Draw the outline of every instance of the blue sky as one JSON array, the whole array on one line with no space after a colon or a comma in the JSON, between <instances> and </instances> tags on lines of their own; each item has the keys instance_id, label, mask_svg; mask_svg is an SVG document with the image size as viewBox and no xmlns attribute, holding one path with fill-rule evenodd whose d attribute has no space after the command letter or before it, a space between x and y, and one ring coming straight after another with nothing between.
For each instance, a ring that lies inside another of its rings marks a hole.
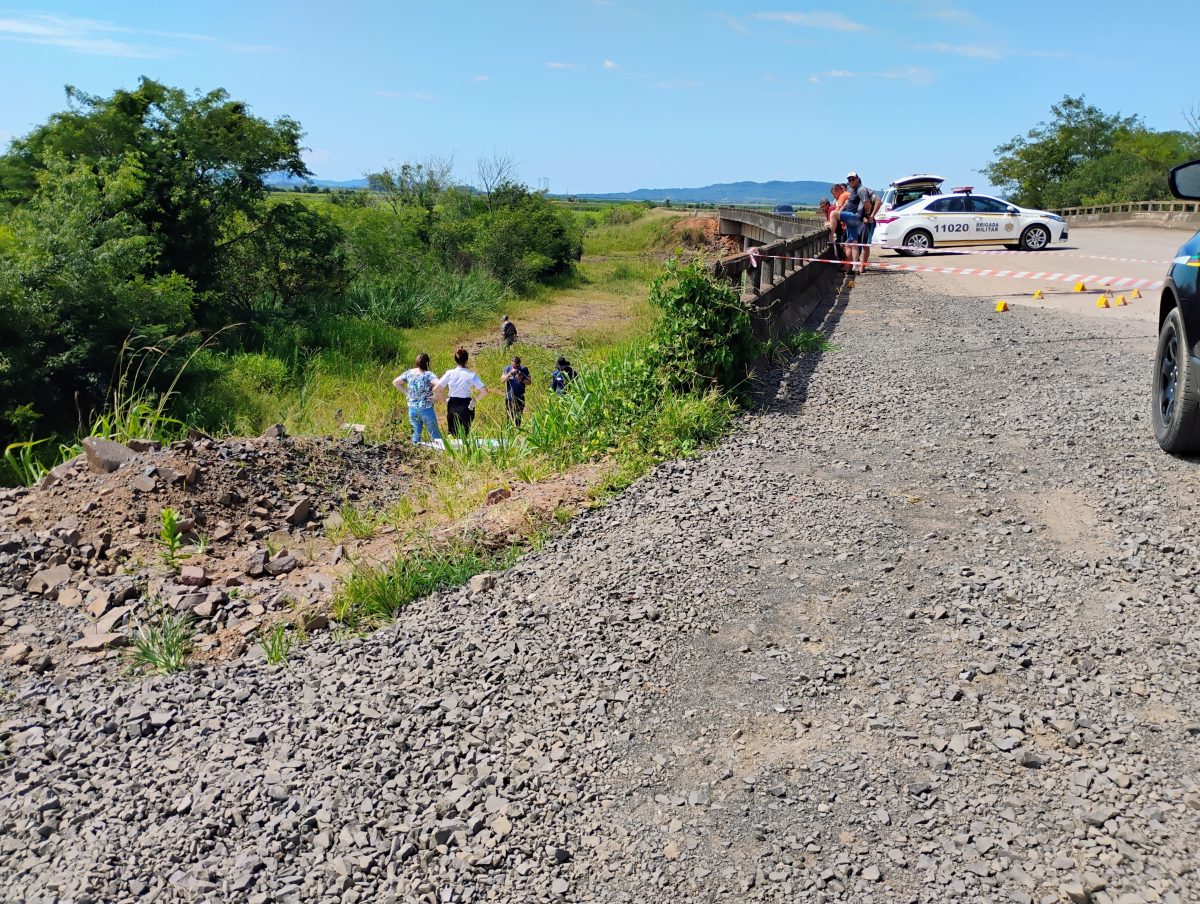
<instances>
[{"instance_id":1,"label":"blue sky","mask_svg":"<svg viewBox=\"0 0 1200 904\"><path fill-rule=\"evenodd\" d=\"M1194 41L1190 3L973 3L932 0L815 4L751 0L737 4L608 0L428 3L345 0L340 4L217 0L157 2L60 0L27 7L0 8L0 146L63 107L63 84L105 95L146 75L190 90L224 87L263 116L292 115L306 127L309 165L322 178L350 179L389 163L453 154L459 176L471 180L478 156L498 152L513 157L525 182L559 192L615 191L745 180L839 178L855 167L873 187L914 171L937 171L954 184L985 184L978 172L996 145L1042 120L1063 93L1082 94L1108 112L1139 113L1155 128L1184 128L1183 111L1200 102L1200 85L1186 73L1194 48L1172 47L1172 34Z\"/></svg>"}]
</instances>

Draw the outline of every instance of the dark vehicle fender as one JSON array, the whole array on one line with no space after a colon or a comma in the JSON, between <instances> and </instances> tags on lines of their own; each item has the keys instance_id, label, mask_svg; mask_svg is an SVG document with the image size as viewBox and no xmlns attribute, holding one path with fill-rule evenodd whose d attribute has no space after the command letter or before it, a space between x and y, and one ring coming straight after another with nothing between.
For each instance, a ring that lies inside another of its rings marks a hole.
<instances>
[{"instance_id":1,"label":"dark vehicle fender","mask_svg":"<svg viewBox=\"0 0 1200 904\"><path fill-rule=\"evenodd\" d=\"M1184 260L1188 258L1195 259L1200 253L1200 233L1196 233L1178 251L1176 261L1169 270L1160 298L1158 323L1160 328L1169 311L1178 306L1183 322L1184 334L1192 358L1200 360L1200 273L1200 268Z\"/></svg>"}]
</instances>

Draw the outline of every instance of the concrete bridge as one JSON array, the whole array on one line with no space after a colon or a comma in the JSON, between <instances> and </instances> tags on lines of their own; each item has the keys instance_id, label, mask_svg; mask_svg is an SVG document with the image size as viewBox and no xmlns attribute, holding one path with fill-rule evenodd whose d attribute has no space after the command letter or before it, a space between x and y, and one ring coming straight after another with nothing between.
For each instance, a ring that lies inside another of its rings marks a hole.
<instances>
[{"instance_id":1,"label":"concrete bridge","mask_svg":"<svg viewBox=\"0 0 1200 904\"><path fill-rule=\"evenodd\" d=\"M823 224L818 217L789 217L750 208L723 207L718 210L720 235L741 238L743 250L768 244L783 239L792 238L818 228Z\"/></svg>"},{"instance_id":2,"label":"concrete bridge","mask_svg":"<svg viewBox=\"0 0 1200 904\"><path fill-rule=\"evenodd\" d=\"M1200 228L1200 202L1167 200L1158 201L1128 202L1057 209L1052 211L1064 217L1074 226L1136 226L1174 228L1193 230Z\"/></svg>"},{"instance_id":3,"label":"concrete bridge","mask_svg":"<svg viewBox=\"0 0 1200 904\"><path fill-rule=\"evenodd\" d=\"M720 235L740 237L743 251L755 250L756 254L744 253L724 259L713 265L713 273L717 278L729 281L737 288L753 312L756 335L760 338L787 333L799 329L821 296L812 289L831 280L837 268L818 261L829 258L831 253L828 230L819 219L788 217L745 208L721 208L718 213Z\"/></svg>"}]
</instances>

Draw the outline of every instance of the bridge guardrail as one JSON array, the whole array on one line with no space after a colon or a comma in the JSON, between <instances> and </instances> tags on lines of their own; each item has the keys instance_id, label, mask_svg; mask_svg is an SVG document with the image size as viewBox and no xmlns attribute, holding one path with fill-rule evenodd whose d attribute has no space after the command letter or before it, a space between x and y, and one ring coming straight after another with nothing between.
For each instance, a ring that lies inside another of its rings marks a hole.
<instances>
[{"instance_id":1,"label":"bridge guardrail","mask_svg":"<svg viewBox=\"0 0 1200 904\"><path fill-rule=\"evenodd\" d=\"M715 262L710 269L715 278L730 281L743 296L757 297L808 266L827 266L809 262L822 256L829 247L828 229L818 220L813 228L802 234L754 248L759 259L756 267L749 253L743 253Z\"/></svg>"},{"instance_id":2,"label":"bridge guardrail","mask_svg":"<svg viewBox=\"0 0 1200 904\"><path fill-rule=\"evenodd\" d=\"M1124 202L1100 205L1081 206L1056 209L1050 211L1064 217L1077 216L1086 216L1115 213L1158 212L1165 213L1187 213L1200 214L1200 202L1167 200L1158 201Z\"/></svg>"},{"instance_id":3,"label":"bridge guardrail","mask_svg":"<svg viewBox=\"0 0 1200 904\"><path fill-rule=\"evenodd\" d=\"M728 214L744 213L774 221L782 225L818 228L824 225L822 220L818 217L785 216L776 214L766 211L750 208L731 206L723 206L718 209L718 217L726 219L736 219L736 216L728 216Z\"/></svg>"}]
</instances>

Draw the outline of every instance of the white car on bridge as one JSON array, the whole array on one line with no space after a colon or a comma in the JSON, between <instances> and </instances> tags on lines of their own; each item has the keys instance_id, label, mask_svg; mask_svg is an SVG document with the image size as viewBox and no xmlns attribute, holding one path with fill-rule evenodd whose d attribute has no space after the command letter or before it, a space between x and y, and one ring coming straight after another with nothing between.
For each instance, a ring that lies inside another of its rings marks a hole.
<instances>
[{"instance_id":1,"label":"white car on bridge","mask_svg":"<svg viewBox=\"0 0 1200 904\"><path fill-rule=\"evenodd\" d=\"M1011 250L1037 251L1068 238L1068 225L1062 217L1045 211L1020 208L1006 201L973 193L972 188L959 188L952 193L924 197L882 214L877 219L874 243L903 255L921 255L935 248L984 245L1002 245Z\"/></svg>"}]
</instances>

